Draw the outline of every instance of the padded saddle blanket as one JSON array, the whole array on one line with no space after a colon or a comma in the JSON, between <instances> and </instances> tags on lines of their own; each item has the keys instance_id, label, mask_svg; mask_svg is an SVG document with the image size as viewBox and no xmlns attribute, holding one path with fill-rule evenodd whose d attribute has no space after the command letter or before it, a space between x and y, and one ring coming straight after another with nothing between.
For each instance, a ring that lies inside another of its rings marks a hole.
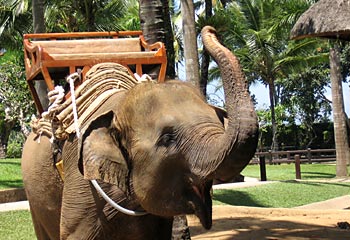
<instances>
[{"instance_id":1,"label":"padded saddle blanket","mask_svg":"<svg viewBox=\"0 0 350 240\"><path fill-rule=\"evenodd\" d=\"M128 69L121 65L116 63L102 63L94 66L87 72L85 80L74 92L76 100L76 106L78 118L78 126L81 129L90 121L102 113L111 110L115 101L119 94L114 94L116 93L130 89L140 82L137 79L129 73ZM39 119L34 119L31 124L33 131L38 134L45 134L50 137L54 136L57 140L62 140L67 139L68 135L75 132L72 99L71 97L66 100L61 102L53 111L44 112L42 115L43 117Z\"/></svg>"}]
</instances>

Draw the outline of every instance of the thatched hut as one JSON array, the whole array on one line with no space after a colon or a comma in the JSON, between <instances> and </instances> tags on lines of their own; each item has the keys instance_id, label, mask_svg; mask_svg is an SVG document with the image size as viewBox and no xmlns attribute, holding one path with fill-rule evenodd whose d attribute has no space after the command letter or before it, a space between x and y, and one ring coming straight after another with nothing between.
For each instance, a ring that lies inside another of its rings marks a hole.
<instances>
[{"instance_id":1,"label":"thatched hut","mask_svg":"<svg viewBox=\"0 0 350 240\"><path fill-rule=\"evenodd\" d=\"M350 41L350 0L321 0L311 6L307 11L302 14L294 26L291 31L291 39L300 39L308 37L319 37L340 40ZM337 41L333 41L330 51L330 71L332 94L332 102L334 126L337 161L337 168L336 173L338 177L342 177L347 176L347 166L350 160L349 141L347 131L347 118L344 110L344 106L341 75L340 70L340 63L339 48Z\"/></svg>"},{"instance_id":2,"label":"thatched hut","mask_svg":"<svg viewBox=\"0 0 350 240\"><path fill-rule=\"evenodd\" d=\"M321 0L311 6L307 11L302 14L294 26L291 31L291 39L301 39L307 37L322 37L329 38L333 39L350 40L350 0Z\"/></svg>"}]
</instances>

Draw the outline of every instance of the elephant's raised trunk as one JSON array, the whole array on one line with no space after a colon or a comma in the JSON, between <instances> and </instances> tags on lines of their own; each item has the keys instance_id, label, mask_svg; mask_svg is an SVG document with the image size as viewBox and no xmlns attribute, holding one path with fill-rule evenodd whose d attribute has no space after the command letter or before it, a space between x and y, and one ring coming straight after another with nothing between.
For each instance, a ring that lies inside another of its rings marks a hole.
<instances>
[{"instance_id":1,"label":"elephant's raised trunk","mask_svg":"<svg viewBox=\"0 0 350 240\"><path fill-rule=\"evenodd\" d=\"M238 59L234 56L232 52L220 44L215 34L216 30L211 27L207 26L202 29L202 39L205 47L210 54L215 60L220 68L225 96L226 107L228 115L228 123L224 134L219 138L215 140L215 146L220 149L213 151L214 155L210 161L217 161L215 170L210 176L214 178L219 178L223 180L227 180L234 177L247 165L254 154L256 149L258 136L258 121L250 95L248 91L248 85L239 63Z\"/></svg>"}]
</instances>

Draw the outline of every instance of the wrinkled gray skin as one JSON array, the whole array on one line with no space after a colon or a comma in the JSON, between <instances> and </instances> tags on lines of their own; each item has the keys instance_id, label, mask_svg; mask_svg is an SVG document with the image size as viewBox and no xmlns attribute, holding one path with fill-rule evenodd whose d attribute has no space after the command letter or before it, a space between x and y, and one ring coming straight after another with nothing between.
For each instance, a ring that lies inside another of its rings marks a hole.
<instances>
[{"instance_id":1,"label":"wrinkled gray skin","mask_svg":"<svg viewBox=\"0 0 350 240\"><path fill-rule=\"evenodd\" d=\"M99 110L82 129L83 134L79 141L74 134L63 144L62 155L64 162L65 179L64 187L54 167L51 146L46 136L41 136L39 144L35 134L31 134L25 144L22 159L23 178L38 239L109 239L170 239L173 216L184 214L195 214L200 220L204 228L209 229L212 223L212 205L210 191L213 178L231 179L245 167L255 152L258 133L257 120L246 82L236 58L216 40L214 28L206 27L201 31L204 45L220 66L224 85L227 110L227 121L223 121L226 113L207 104L199 92L193 87L180 81L171 81L161 84L143 83L126 92L116 94L107 102L100 106ZM118 212L103 200L87 179L98 179L102 187L113 200L130 209L146 211L150 214L140 217L132 217Z\"/></svg>"}]
</instances>

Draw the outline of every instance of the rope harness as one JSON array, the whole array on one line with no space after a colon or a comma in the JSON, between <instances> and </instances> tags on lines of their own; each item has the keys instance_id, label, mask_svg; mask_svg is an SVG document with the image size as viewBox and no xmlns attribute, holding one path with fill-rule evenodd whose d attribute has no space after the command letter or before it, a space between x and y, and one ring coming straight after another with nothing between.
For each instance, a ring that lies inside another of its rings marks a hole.
<instances>
[{"instance_id":1,"label":"rope harness","mask_svg":"<svg viewBox=\"0 0 350 240\"><path fill-rule=\"evenodd\" d=\"M103 63L93 66L86 74L85 81L74 90L76 80L81 80L81 75L79 71L68 76L66 80L69 84L70 88L70 97L65 100L65 93L62 86L56 86L55 89L48 93L49 103L49 107L47 111L42 113L42 118L38 119L32 117L31 125L33 132L39 135L38 142L40 142L41 135L44 134L49 137L53 148L55 163L62 179L64 179L63 165L62 160L58 160L61 153L61 147L70 134L75 133L78 140L81 136L80 131L81 127L88 123L90 118L97 110L109 97L118 92L128 90L140 83L145 82L155 82L147 75L139 76L135 73L134 77L130 75L129 70L120 64L112 63ZM112 200L102 189L98 184L96 180L91 180L92 184L102 197L110 204L119 211L125 214L133 216L141 216L148 213L141 211L139 212L123 208Z\"/></svg>"}]
</instances>

